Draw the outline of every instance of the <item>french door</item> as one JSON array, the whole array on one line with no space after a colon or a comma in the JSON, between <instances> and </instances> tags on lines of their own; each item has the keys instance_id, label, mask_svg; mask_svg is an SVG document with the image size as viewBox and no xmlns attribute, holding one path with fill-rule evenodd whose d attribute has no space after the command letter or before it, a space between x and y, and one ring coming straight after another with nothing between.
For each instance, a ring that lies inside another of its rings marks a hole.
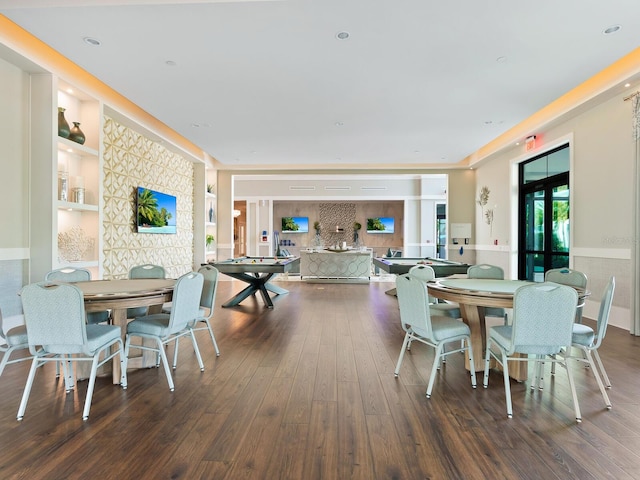
<instances>
[{"instance_id":1,"label":"french door","mask_svg":"<svg viewBox=\"0 0 640 480\"><path fill-rule=\"evenodd\" d=\"M570 207L569 202L569 171L525 184L520 184L519 227L519 249L518 274L520 279L536 281L543 281L545 272L551 268L569 267L569 249L570 245L569 232Z\"/></svg>"}]
</instances>

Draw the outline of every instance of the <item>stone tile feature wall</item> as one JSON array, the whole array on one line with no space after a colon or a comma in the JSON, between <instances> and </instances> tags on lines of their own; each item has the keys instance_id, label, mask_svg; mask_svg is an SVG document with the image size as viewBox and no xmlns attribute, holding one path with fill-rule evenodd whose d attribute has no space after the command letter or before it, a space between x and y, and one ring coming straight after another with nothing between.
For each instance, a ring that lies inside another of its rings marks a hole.
<instances>
[{"instance_id":1,"label":"stone tile feature wall","mask_svg":"<svg viewBox=\"0 0 640 480\"><path fill-rule=\"evenodd\" d=\"M103 279L127 278L129 269L133 266L148 263L162 265L167 270L167 276L175 278L193 269L193 198L194 172L192 162L110 118L105 116L103 132L104 151L103 234ZM135 209L138 185L177 197L177 234L137 234L135 222Z\"/></svg>"},{"instance_id":2,"label":"stone tile feature wall","mask_svg":"<svg viewBox=\"0 0 640 480\"><path fill-rule=\"evenodd\" d=\"M356 219L356 203L319 203L319 214L321 227L321 237L325 246L335 245L336 243L341 244L345 242L350 245L353 239L353 225ZM336 227L340 227L344 231L340 232L336 232Z\"/></svg>"}]
</instances>

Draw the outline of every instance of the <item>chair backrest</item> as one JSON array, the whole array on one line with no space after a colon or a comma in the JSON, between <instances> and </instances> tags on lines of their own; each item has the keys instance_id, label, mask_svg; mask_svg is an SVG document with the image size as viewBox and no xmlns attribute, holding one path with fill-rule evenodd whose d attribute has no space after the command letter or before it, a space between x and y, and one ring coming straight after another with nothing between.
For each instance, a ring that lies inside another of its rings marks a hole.
<instances>
[{"instance_id":1,"label":"chair backrest","mask_svg":"<svg viewBox=\"0 0 640 480\"><path fill-rule=\"evenodd\" d=\"M0 338L3 340L0 343L8 344L8 343L5 336L4 329L2 313L2 311L0 308Z\"/></svg>"},{"instance_id":2,"label":"chair backrest","mask_svg":"<svg viewBox=\"0 0 640 480\"><path fill-rule=\"evenodd\" d=\"M403 329L411 328L425 338L432 339L433 335L430 315L427 283L423 280L410 274L396 276L396 287L397 295L400 311L400 317Z\"/></svg>"},{"instance_id":3,"label":"chair backrest","mask_svg":"<svg viewBox=\"0 0 640 480\"><path fill-rule=\"evenodd\" d=\"M582 288L586 288L587 284L587 276L582 272L562 267L564 268L550 269L545 274L545 282L551 282Z\"/></svg>"},{"instance_id":4,"label":"chair backrest","mask_svg":"<svg viewBox=\"0 0 640 480\"><path fill-rule=\"evenodd\" d=\"M477 279L493 279L504 280L504 270L500 267L492 265L486 264L479 264L468 267L467 274L468 278Z\"/></svg>"},{"instance_id":5,"label":"chair backrest","mask_svg":"<svg viewBox=\"0 0 640 480\"><path fill-rule=\"evenodd\" d=\"M39 282L25 286L22 290L21 297L30 350L32 354L36 353L38 345L42 347L46 353L61 354L88 353L83 292L78 287L65 283Z\"/></svg>"},{"instance_id":6,"label":"chair backrest","mask_svg":"<svg viewBox=\"0 0 640 480\"><path fill-rule=\"evenodd\" d=\"M199 268L198 272L202 274L204 279L201 297L200 300L200 306L209 309L209 318L213 313L218 282L219 272L216 268L211 265L204 265Z\"/></svg>"},{"instance_id":7,"label":"chair backrest","mask_svg":"<svg viewBox=\"0 0 640 480\"><path fill-rule=\"evenodd\" d=\"M520 287L515 291L513 304L512 347L510 354L515 352L533 354L557 354L561 348L571 345L573 326L577 305L578 295L574 287L545 282Z\"/></svg>"},{"instance_id":8,"label":"chair backrest","mask_svg":"<svg viewBox=\"0 0 640 480\"><path fill-rule=\"evenodd\" d=\"M200 307L200 301L202 294L204 279L203 274L198 272L189 272L178 279L174 287L169 325L169 333L175 333L184 329L188 324L193 322L199 317Z\"/></svg>"},{"instance_id":9,"label":"chair backrest","mask_svg":"<svg viewBox=\"0 0 640 480\"><path fill-rule=\"evenodd\" d=\"M88 270L69 266L53 270L49 272L45 275L45 281L52 282L63 282L72 283L91 280L91 274Z\"/></svg>"},{"instance_id":10,"label":"chair backrest","mask_svg":"<svg viewBox=\"0 0 640 480\"><path fill-rule=\"evenodd\" d=\"M408 273L426 282L432 281L436 278L434 269L427 265L420 264L410 268ZM433 297L429 296L429 304L437 303L437 299Z\"/></svg>"},{"instance_id":11,"label":"chair backrest","mask_svg":"<svg viewBox=\"0 0 640 480\"><path fill-rule=\"evenodd\" d=\"M599 347L606 334L615 288L615 277L611 276L606 286L601 300L598 318L596 328L596 336L594 344L595 349Z\"/></svg>"},{"instance_id":12,"label":"chair backrest","mask_svg":"<svg viewBox=\"0 0 640 480\"><path fill-rule=\"evenodd\" d=\"M164 267L157 265L149 264L145 264L132 267L129 272L129 279L142 279L146 278L159 279L165 278L166 275Z\"/></svg>"},{"instance_id":13,"label":"chair backrest","mask_svg":"<svg viewBox=\"0 0 640 480\"><path fill-rule=\"evenodd\" d=\"M425 281L433 281L435 278L435 272L431 266L420 264L411 267L408 273Z\"/></svg>"}]
</instances>

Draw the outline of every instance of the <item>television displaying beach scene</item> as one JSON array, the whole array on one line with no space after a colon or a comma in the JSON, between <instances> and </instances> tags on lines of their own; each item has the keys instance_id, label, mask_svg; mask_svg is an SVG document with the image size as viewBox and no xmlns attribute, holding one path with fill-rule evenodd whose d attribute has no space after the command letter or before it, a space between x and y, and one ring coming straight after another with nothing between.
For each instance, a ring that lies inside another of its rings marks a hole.
<instances>
[{"instance_id":1,"label":"television displaying beach scene","mask_svg":"<svg viewBox=\"0 0 640 480\"><path fill-rule=\"evenodd\" d=\"M309 222L308 217L282 217L282 233L308 233L309 229Z\"/></svg>"},{"instance_id":2,"label":"television displaying beach scene","mask_svg":"<svg viewBox=\"0 0 640 480\"><path fill-rule=\"evenodd\" d=\"M142 187L137 187L137 229L138 233L148 233L171 234L177 233L176 222L176 209L177 204L175 196L170 195Z\"/></svg>"},{"instance_id":3,"label":"television displaying beach scene","mask_svg":"<svg viewBox=\"0 0 640 480\"><path fill-rule=\"evenodd\" d=\"M367 233L383 233L394 234L394 217L375 217L373 218L367 218Z\"/></svg>"}]
</instances>

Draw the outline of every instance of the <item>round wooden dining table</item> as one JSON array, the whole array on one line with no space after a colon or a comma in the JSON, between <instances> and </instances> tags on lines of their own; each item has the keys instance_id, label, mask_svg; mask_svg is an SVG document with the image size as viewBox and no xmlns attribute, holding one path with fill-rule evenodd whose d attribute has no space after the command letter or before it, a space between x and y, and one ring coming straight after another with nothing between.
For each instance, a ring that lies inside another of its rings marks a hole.
<instances>
[{"instance_id":1,"label":"round wooden dining table","mask_svg":"<svg viewBox=\"0 0 640 480\"><path fill-rule=\"evenodd\" d=\"M473 350L475 367L476 371L484 371L484 358L486 346L486 330L485 307L513 308L513 299L515 291L522 286L530 285L534 282L518 280L476 279L458 278L454 279L442 279L434 283L428 283L429 296L459 304L463 321L469 326L471 333L471 342ZM528 374L528 367L527 362L514 361L509 363L509 372L511 377L518 381L526 381ZM578 289L580 301L590 292ZM465 365L469 369L469 359L467 354Z\"/></svg>"},{"instance_id":2,"label":"round wooden dining table","mask_svg":"<svg viewBox=\"0 0 640 480\"><path fill-rule=\"evenodd\" d=\"M175 279L118 279L114 280L100 280L77 282L73 284L81 289L84 295L85 312L110 310L113 324L121 327L123 338L126 333L127 315L127 308L149 306L149 313L160 313L163 304L172 300ZM146 367L151 360L155 366L155 360L144 355L127 362L131 368L139 368ZM120 383L120 368L119 357L114 357L112 372L113 383Z\"/></svg>"}]
</instances>

